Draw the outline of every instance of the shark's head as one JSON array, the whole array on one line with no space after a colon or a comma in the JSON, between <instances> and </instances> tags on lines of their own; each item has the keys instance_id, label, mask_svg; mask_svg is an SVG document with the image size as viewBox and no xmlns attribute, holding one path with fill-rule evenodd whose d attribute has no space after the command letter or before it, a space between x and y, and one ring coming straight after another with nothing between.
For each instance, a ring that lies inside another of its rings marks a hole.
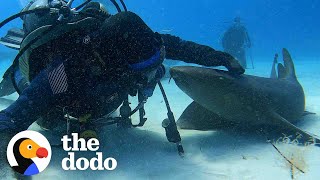
<instances>
[{"instance_id":1,"label":"shark's head","mask_svg":"<svg viewBox=\"0 0 320 180\"><path fill-rule=\"evenodd\" d=\"M235 80L235 78L231 75L228 72L214 69L200 67L188 66L178 66L170 69L170 73L172 78L174 79L176 83L182 90L187 91L194 91L199 86L201 86L201 88L206 88L215 89L218 91L223 90L226 88L228 88L234 84ZM210 87L214 87L215 88L210 88Z\"/></svg>"},{"instance_id":2,"label":"shark's head","mask_svg":"<svg viewBox=\"0 0 320 180\"><path fill-rule=\"evenodd\" d=\"M220 108L226 106L226 102L232 102L237 98L242 96L235 94L237 93L232 90L239 86L239 82L237 79L228 73L230 72L213 69L200 67L186 66L179 66L171 68L170 72L172 77L179 88L181 89L189 96L197 102L201 104L207 105L207 108Z\"/></svg>"}]
</instances>

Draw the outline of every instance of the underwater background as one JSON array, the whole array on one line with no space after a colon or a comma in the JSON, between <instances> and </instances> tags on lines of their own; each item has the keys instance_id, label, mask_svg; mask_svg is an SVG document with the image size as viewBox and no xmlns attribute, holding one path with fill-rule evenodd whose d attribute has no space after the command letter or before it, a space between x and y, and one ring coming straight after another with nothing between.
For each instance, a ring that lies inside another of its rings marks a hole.
<instances>
[{"instance_id":1,"label":"underwater background","mask_svg":"<svg viewBox=\"0 0 320 180\"><path fill-rule=\"evenodd\" d=\"M249 68L253 60L254 69L247 69L246 74L269 77L272 62L275 53L280 53L283 46L289 50L295 63L298 79L304 88L306 96L306 109L317 114L303 118L299 127L319 136L320 132L320 38L320 0L245 0L241 1L227 0L125 0L129 10L138 14L154 31L176 35L184 39L211 46L215 49L222 50L221 38L225 30L232 24L234 17L240 16L248 31L253 46L248 52ZM148 101L146 109L149 120L144 127L138 130L119 131L113 128L107 128L102 136L106 144L102 151L118 160L119 167L113 172L63 172L60 167L61 159L67 155L61 150L53 150L53 159L45 173L38 175L34 179L86 179L90 177L94 179L243 179L292 179L291 167L273 148L260 137L256 137L248 132L203 132L180 130L187 156L182 160L177 154L174 145L167 142L161 123L166 116L166 110L159 90L156 90L154 96ZM305 173L294 172L294 179L320 179L320 151L314 147L298 147L284 146L280 148L282 152L291 157L307 172ZM169 85L165 79L164 83L174 114L177 119L192 100L179 89L172 81ZM0 17L1 21L15 13L19 12L29 0L1 0ZM10 65L17 51L12 50L0 45L0 73L1 77ZM21 27L21 20L15 20L0 30L0 37L4 36L9 28L16 27ZM108 0L101 0L112 13L116 11ZM169 66L178 64L169 61L165 63ZM18 98L16 94L7 98L12 99ZM0 103L0 110L7 106ZM76 4L83 1L76 0Z\"/></svg>"},{"instance_id":2,"label":"underwater background","mask_svg":"<svg viewBox=\"0 0 320 180\"><path fill-rule=\"evenodd\" d=\"M177 0L173 1L169 0L127 0L125 1L130 11L137 13L154 31L163 32L167 32L179 36L184 39L195 41L199 43L209 45L217 49L222 49L220 43L220 38L225 30L232 22L234 17L240 16L247 27L253 43L252 54L255 58L268 56L272 57L274 53L285 47L292 51L297 56L319 57L320 39L319 33L320 31L320 15L319 11L320 7L320 1L316 0L306 0L302 1L294 0L246 0L240 1L226 0L222 1L202 0L195 1L189 0ZM19 12L28 0L12 0L8 1L2 1L0 9L0 19L4 19L10 15ZM0 29L0 33L4 34L6 30L19 24L20 19ZM101 2L114 9L109 0L99 0ZM6 50L1 46L0 51ZM78 0L78 3L82 1Z\"/></svg>"}]
</instances>

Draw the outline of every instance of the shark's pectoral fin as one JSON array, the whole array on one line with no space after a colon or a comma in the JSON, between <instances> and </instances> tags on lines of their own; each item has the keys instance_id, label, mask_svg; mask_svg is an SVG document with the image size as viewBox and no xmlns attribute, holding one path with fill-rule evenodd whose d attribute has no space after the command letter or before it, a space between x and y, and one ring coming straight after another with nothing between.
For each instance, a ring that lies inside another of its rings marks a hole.
<instances>
[{"instance_id":1,"label":"shark's pectoral fin","mask_svg":"<svg viewBox=\"0 0 320 180\"><path fill-rule=\"evenodd\" d=\"M277 113L275 112L270 112L269 114L271 119L269 120L272 120L274 125L276 125L281 132L281 133L286 135L288 136L292 136L292 139L290 140L296 139L301 143L305 144L308 143L315 143L316 146L320 147L320 139L314 135L312 135L304 131L292 124L284 118Z\"/></svg>"},{"instance_id":2,"label":"shark's pectoral fin","mask_svg":"<svg viewBox=\"0 0 320 180\"><path fill-rule=\"evenodd\" d=\"M177 126L181 129L204 130L202 131L211 130L215 130L224 128L224 129L229 127L233 125L233 124L223 119L223 118L216 114L208 110L197 103L196 102L192 102L185 110L178 120L177 122Z\"/></svg>"},{"instance_id":3,"label":"shark's pectoral fin","mask_svg":"<svg viewBox=\"0 0 320 180\"><path fill-rule=\"evenodd\" d=\"M311 115L315 115L317 114L312 112L306 111L304 111L303 116Z\"/></svg>"}]
</instances>

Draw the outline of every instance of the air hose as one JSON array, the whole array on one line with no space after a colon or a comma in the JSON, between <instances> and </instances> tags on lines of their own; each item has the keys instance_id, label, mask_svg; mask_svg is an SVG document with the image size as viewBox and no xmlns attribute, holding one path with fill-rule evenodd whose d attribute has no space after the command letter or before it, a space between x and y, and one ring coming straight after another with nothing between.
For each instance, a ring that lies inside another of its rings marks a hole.
<instances>
[{"instance_id":1,"label":"air hose","mask_svg":"<svg viewBox=\"0 0 320 180\"><path fill-rule=\"evenodd\" d=\"M173 113L171 110L166 94L162 85L160 81L159 80L158 84L160 88L162 94L167 108L168 113L167 111L168 118L164 120L163 120L162 124L163 128L165 128L167 138L169 142L176 143L179 155L182 156L184 155L184 151L183 147L181 143L181 137L179 132L177 129L177 127Z\"/></svg>"}]
</instances>

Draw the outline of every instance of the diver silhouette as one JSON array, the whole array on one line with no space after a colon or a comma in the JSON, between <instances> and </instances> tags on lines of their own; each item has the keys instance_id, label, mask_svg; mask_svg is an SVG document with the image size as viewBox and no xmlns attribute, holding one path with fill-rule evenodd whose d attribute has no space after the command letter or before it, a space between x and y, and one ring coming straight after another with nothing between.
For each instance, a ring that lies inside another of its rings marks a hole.
<instances>
[{"instance_id":1,"label":"diver silhouette","mask_svg":"<svg viewBox=\"0 0 320 180\"><path fill-rule=\"evenodd\" d=\"M243 68L247 68L246 49L247 48L251 48L251 41L246 28L241 22L241 21L240 17L236 17L232 26L228 28L226 32L224 34L222 40L222 45L224 49L224 51L230 54L236 58L239 61Z\"/></svg>"}]
</instances>

